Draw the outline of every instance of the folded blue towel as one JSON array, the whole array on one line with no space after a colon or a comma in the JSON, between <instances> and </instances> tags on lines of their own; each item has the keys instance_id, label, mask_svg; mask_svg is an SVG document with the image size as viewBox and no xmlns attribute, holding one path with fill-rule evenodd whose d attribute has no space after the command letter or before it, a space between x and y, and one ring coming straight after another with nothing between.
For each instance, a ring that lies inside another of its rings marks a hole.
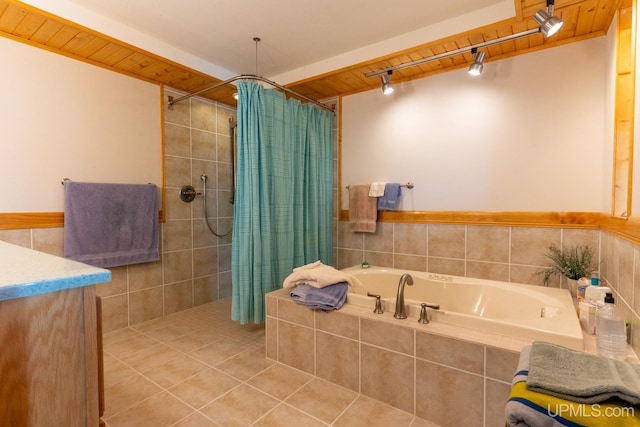
<instances>
[{"instance_id":1,"label":"folded blue towel","mask_svg":"<svg viewBox=\"0 0 640 427\"><path fill-rule=\"evenodd\" d=\"M322 288L318 288L305 284L296 286L290 293L291 298L295 303L303 305L311 309L332 310L337 310L341 308L346 299L348 288L347 282L340 282Z\"/></svg>"},{"instance_id":2,"label":"folded blue towel","mask_svg":"<svg viewBox=\"0 0 640 427\"><path fill-rule=\"evenodd\" d=\"M385 186L384 195L378 198L378 210L396 210L398 201L402 194L401 188L401 184L397 183L387 183Z\"/></svg>"}]
</instances>

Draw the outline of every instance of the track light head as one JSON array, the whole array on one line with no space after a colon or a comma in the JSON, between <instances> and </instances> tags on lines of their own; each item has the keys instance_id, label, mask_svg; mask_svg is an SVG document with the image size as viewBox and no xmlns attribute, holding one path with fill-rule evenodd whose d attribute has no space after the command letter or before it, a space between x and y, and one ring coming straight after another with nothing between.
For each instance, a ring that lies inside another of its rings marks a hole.
<instances>
[{"instance_id":1,"label":"track light head","mask_svg":"<svg viewBox=\"0 0 640 427\"><path fill-rule=\"evenodd\" d=\"M478 52L476 48L472 48L472 53L474 61L469 67L468 72L470 75L477 76L481 74L483 70L483 63L486 53L484 52Z\"/></svg>"},{"instance_id":2,"label":"track light head","mask_svg":"<svg viewBox=\"0 0 640 427\"><path fill-rule=\"evenodd\" d=\"M382 85L382 90L384 95L386 95L391 94L394 90L393 86L390 81L390 78L392 74L392 71L388 71L387 74L385 74L381 75Z\"/></svg>"},{"instance_id":3,"label":"track light head","mask_svg":"<svg viewBox=\"0 0 640 427\"><path fill-rule=\"evenodd\" d=\"M536 12L533 18L540 27L540 29L546 37L550 37L556 33L563 25L563 21L558 17L553 15L554 0L547 0L547 10L540 10Z\"/></svg>"}]
</instances>

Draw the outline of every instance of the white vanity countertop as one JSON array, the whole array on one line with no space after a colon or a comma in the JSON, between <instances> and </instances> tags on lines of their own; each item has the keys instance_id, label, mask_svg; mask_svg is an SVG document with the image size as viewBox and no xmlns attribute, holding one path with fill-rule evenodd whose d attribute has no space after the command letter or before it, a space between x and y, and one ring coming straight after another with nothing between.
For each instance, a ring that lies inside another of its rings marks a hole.
<instances>
[{"instance_id":1,"label":"white vanity countertop","mask_svg":"<svg viewBox=\"0 0 640 427\"><path fill-rule=\"evenodd\" d=\"M37 251L0 241L0 301L85 286L111 281L111 271Z\"/></svg>"}]
</instances>

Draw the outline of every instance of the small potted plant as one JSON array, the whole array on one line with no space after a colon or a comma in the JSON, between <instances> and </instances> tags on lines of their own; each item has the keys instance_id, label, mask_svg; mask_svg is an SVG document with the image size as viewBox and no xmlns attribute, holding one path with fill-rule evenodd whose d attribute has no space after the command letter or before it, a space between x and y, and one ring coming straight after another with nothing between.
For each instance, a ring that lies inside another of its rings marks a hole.
<instances>
[{"instance_id":1,"label":"small potted plant","mask_svg":"<svg viewBox=\"0 0 640 427\"><path fill-rule=\"evenodd\" d=\"M568 281L571 293L575 296L577 288L577 280L583 277L589 278L591 275L592 267L593 251L590 246L576 245L563 250L553 245L549 247L549 252L545 255L550 261L548 267L535 273L535 275L541 275L545 286L549 285L552 277L557 275L565 277L573 282Z\"/></svg>"}]
</instances>

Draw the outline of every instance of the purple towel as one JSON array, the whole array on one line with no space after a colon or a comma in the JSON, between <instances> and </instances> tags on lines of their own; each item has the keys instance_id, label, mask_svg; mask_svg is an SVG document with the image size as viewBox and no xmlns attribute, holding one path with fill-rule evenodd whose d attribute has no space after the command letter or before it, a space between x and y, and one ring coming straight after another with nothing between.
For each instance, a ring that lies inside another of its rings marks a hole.
<instances>
[{"instance_id":1,"label":"purple towel","mask_svg":"<svg viewBox=\"0 0 640 427\"><path fill-rule=\"evenodd\" d=\"M112 184L65 181L64 246L65 257L99 267L111 267L159 260L158 239L158 215L159 207L157 186L152 184Z\"/></svg>"},{"instance_id":2,"label":"purple towel","mask_svg":"<svg viewBox=\"0 0 640 427\"><path fill-rule=\"evenodd\" d=\"M341 308L346 299L348 288L347 282L340 282L322 288L318 288L308 285L298 285L290 292L290 296L295 303L300 304L312 309L331 310L337 310Z\"/></svg>"},{"instance_id":3,"label":"purple towel","mask_svg":"<svg viewBox=\"0 0 640 427\"><path fill-rule=\"evenodd\" d=\"M396 210L398 201L402 194L401 189L401 184L397 183L387 183L385 186L384 195L378 198L378 210Z\"/></svg>"}]
</instances>

